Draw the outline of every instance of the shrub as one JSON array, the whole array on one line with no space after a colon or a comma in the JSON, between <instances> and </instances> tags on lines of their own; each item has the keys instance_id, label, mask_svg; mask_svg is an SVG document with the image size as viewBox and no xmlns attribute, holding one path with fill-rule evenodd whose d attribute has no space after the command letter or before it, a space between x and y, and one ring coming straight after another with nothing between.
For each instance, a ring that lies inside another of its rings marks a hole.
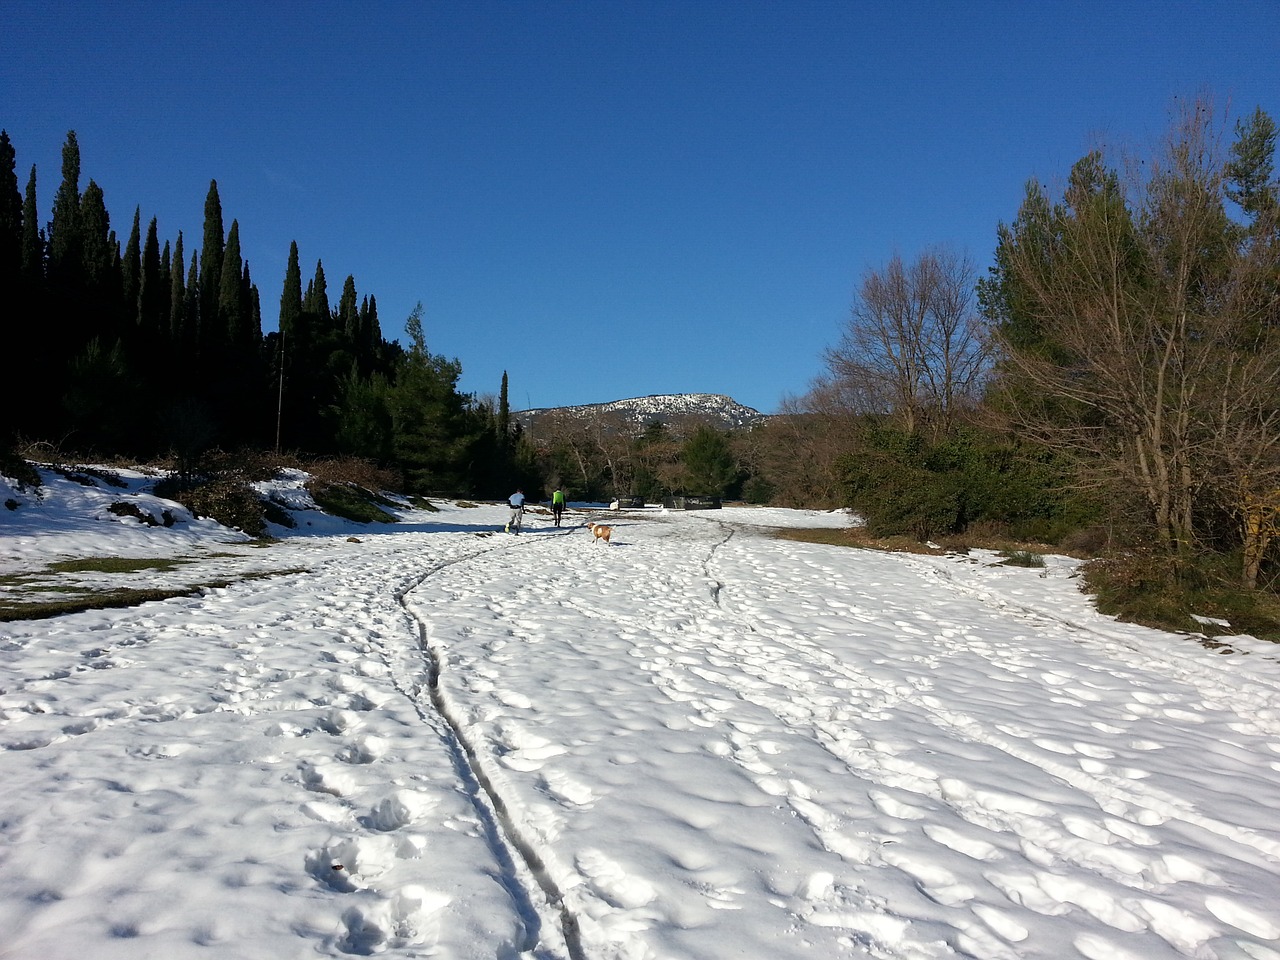
<instances>
[{"instance_id":1,"label":"shrub","mask_svg":"<svg viewBox=\"0 0 1280 960\"><path fill-rule=\"evenodd\" d=\"M1042 568L1046 566L1043 556L1034 552L1025 550L1008 550L999 552L1002 559L999 565L1033 568Z\"/></svg>"},{"instance_id":2,"label":"shrub","mask_svg":"<svg viewBox=\"0 0 1280 960\"><path fill-rule=\"evenodd\" d=\"M366 523L393 523L397 520L378 506L378 502L389 503L389 501L353 484L345 483L329 483L312 481L307 486L318 506L327 513L355 522Z\"/></svg>"},{"instance_id":3,"label":"shrub","mask_svg":"<svg viewBox=\"0 0 1280 960\"><path fill-rule=\"evenodd\" d=\"M213 478L173 493L161 492L164 482L157 486L157 494L172 499L179 499L195 516L212 518L223 525L236 529L255 537L262 537L267 530L262 499L255 490L246 483L237 479Z\"/></svg>"},{"instance_id":4,"label":"shrub","mask_svg":"<svg viewBox=\"0 0 1280 960\"><path fill-rule=\"evenodd\" d=\"M24 458L5 448L0 448L0 474L16 482L19 488L26 487L38 488L41 484L40 474L34 465Z\"/></svg>"},{"instance_id":5,"label":"shrub","mask_svg":"<svg viewBox=\"0 0 1280 960\"><path fill-rule=\"evenodd\" d=\"M1228 555L1208 553L1197 557L1178 557L1158 549L1144 548L1088 561L1082 568L1084 589L1095 596L1097 609L1118 619L1176 632L1224 635L1248 633L1261 639L1280 640L1280 602L1274 594L1263 590L1244 591L1237 586L1239 559ZM1216 626L1196 620L1194 615L1227 621L1229 627Z\"/></svg>"}]
</instances>

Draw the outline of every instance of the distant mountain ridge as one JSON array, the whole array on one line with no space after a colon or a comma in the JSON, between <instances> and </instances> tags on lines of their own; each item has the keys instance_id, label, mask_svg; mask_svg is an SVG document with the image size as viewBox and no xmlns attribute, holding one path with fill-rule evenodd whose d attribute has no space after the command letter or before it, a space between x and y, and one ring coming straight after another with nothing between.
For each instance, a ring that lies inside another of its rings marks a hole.
<instances>
[{"instance_id":1,"label":"distant mountain ridge","mask_svg":"<svg viewBox=\"0 0 1280 960\"><path fill-rule=\"evenodd\" d=\"M642 428L651 423L660 422L678 432L687 427L702 424L723 430L747 429L768 419L766 415L723 394L693 394L653 395L594 404L530 409L512 413L513 418L528 431L537 434L539 425L550 419L584 420L589 419L610 419L631 427Z\"/></svg>"}]
</instances>

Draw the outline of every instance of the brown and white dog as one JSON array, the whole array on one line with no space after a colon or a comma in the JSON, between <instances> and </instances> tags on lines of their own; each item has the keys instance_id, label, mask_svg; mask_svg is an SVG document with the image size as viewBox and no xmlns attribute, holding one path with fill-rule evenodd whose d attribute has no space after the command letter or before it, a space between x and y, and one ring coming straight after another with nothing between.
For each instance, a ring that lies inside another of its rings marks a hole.
<instances>
[{"instance_id":1,"label":"brown and white dog","mask_svg":"<svg viewBox=\"0 0 1280 960\"><path fill-rule=\"evenodd\" d=\"M587 525L593 535L593 543L602 540L607 544L611 544L612 526L596 522L589 522Z\"/></svg>"}]
</instances>

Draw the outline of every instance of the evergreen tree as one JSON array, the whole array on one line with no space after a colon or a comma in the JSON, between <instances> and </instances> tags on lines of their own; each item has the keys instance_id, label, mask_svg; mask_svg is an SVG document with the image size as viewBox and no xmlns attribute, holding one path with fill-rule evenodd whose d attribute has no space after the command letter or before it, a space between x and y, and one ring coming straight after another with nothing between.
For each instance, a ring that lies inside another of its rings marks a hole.
<instances>
[{"instance_id":1,"label":"evergreen tree","mask_svg":"<svg viewBox=\"0 0 1280 960\"><path fill-rule=\"evenodd\" d=\"M332 324L331 310L327 294L327 285L322 263L318 260L314 277L308 288L307 297L304 303L304 309L318 317L323 328L329 328Z\"/></svg>"},{"instance_id":2,"label":"evergreen tree","mask_svg":"<svg viewBox=\"0 0 1280 960\"><path fill-rule=\"evenodd\" d=\"M203 244L200 256L200 313L199 342L202 351L211 350L220 338L219 322L219 303L221 292L221 274L225 251L222 213L216 180L212 180L205 202ZM238 278L239 269L237 264L236 274Z\"/></svg>"},{"instance_id":3,"label":"evergreen tree","mask_svg":"<svg viewBox=\"0 0 1280 960\"><path fill-rule=\"evenodd\" d=\"M185 290L184 319L181 339L175 343L181 349L183 358L193 364L197 363L201 339L201 283L199 273L200 252L198 250L191 253ZM186 392L190 393L194 385L189 380L186 386Z\"/></svg>"},{"instance_id":4,"label":"evergreen tree","mask_svg":"<svg viewBox=\"0 0 1280 960\"><path fill-rule=\"evenodd\" d=\"M80 201L83 269L86 292L93 301L110 303L113 309L120 296L120 284L116 269L118 253L116 248L102 191L95 181L90 180ZM115 330L98 331L114 337Z\"/></svg>"},{"instance_id":5,"label":"evergreen tree","mask_svg":"<svg viewBox=\"0 0 1280 960\"><path fill-rule=\"evenodd\" d=\"M247 308L242 292L242 266L238 222L233 219L227 238L220 270L220 281L217 315L223 330L220 340L233 352L227 359L235 360L234 353L242 349L247 338L249 320Z\"/></svg>"},{"instance_id":6,"label":"evergreen tree","mask_svg":"<svg viewBox=\"0 0 1280 960\"><path fill-rule=\"evenodd\" d=\"M501 381L497 419L497 432L504 440L510 436L510 411L508 389L508 373L504 370Z\"/></svg>"},{"instance_id":7,"label":"evergreen tree","mask_svg":"<svg viewBox=\"0 0 1280 960\"><path fill-rule=\"evenodd\" d=\"M459 362L432 356L426 348L422 325L422 306L419 302L406 323L406 331L411 340L410 351L401 358L388 404L392 416L394 448L396 459L406 478L410 491L424 494L443 491L467 493L471 484L471 435L466 413L466 401L455 388L462 371Z\"/></svg>"},{"instance_id":8,"label":"evergreen tree","mask_svg":"<svg viewBox=\"0 0 1280 960\"><path fill-rule=\"evenodd\" d=\"M1236 123L1237 138L1231 149L1231 159L1225 167L1227 197L1238 205L1252 219L1264 212L1274 209L1280 200L1280 186L1273 178L1277 136L1276 123L1258 106L1252 116Z\"/></svg>"},{"instance_id":9,"label":"evergreen tree","mask_svg":"<svg viewBox=\"0 0 1280 960\"><path fill-rule=\"evenodd\" d=\"M148 364L157 362L164 352L167 328L164 322L164 315L170 292L165 286L160 256L157 225L157 220L153 217L150 221L142 254L139 288L139 330L142 340L142 348L138 355Z\"/></svg>"},{"instance_id":10,"label":"evergreen tree","mask_svg":"<svg viewBox=\"0 0 1280 960\"><path fill-rule=\"evenodd\" d=\"M80 166L80 154L75 132L70 130L62 151L62 181L55 196L49 239L49 278L59 292L68 294L78 291L81 285L81 273L80 194L79 188Z\"/></svg>"},{"instance_id":11,"label":"evergreen tree","mask_svg":"<svg viewBox=\"0 0 1280 960\"><path fill-rule=\"evenodd\" d=\"M16 153L5 130L0 130L0 283L4 284L7 293L12 291L11 284L21 275L23 226L22 219L22 198L16 174Z\"/></svg>"},{"instance_id":12,"label":"evergreen tree","mask_svg":"<svg viewBox=\"0 0 1280 960\"><path fill-rule=\"evenodd\" d=\"M183 244L183 233L179 231L175 244L171 270L169 320L169 341L177 346L183 342L186 323L186 309L185 264Z\"/></svg>"},{"instance_id":13,"label":"evergreen tree","mask_svg":"<svg viewBox=\"0 0 1280 960\"><path fill-rule=\"evenodd\" d=\"M123 327L128 332L132 341L139 328L139 308L142 277L140 207L136 207L130 234L123 254L122 265Z\"/></svg>"},{"instance_id":14,"label":"evergreen tree","mask_svg":"<svg viewBox=\"0 0 1280 960\"><path fill-rule=\"evenodd\" d=\"M342 331L347 342L353 349L360 344L359 313L357 293L353 276L349 274L344 283L338 306L338 326Z\"/></svg>"},{"instance_id":15,"label":"evergreen tree","mask_svg":"<svg viewBox=\"0 0 1280 960\"><path fill-rule=\"evenodd\" d=\"M170 242L166 239L162 250L160 262L160 285L162 305L160 315L161 325L166 344L169 338L172 320L171 307L172 271Z\"/></svg>"},{"instance_id":16,"label":"evergreen tree","mask_svg":"<svg viewBox=\"0 0 1280 960\"><path fill-rule=\"evenodd\" d=\"M21 259L21 269L24 276L33 284L43 282L45 275L45 245L39 228L37 206L37 175L36 168L33 164L24 196L22 218Z\"/></svg>"},{"instance_id":17,"label":"evergreen tree","mask_svg":"<svg viewBox=\"0 0 1280 960\"><path fill-rule=\"evenodd\" d=\"M686 472L688 492L696 495L725 497L738 479L738 473L729 442L725 435L708 427L702 426L697 429L684 446L683 461Z\"/></svg>"},{"instance_id":18,"label":"evergreen tree","mask_svg":"<svg viewBox=\"0 0 1280 960\"><path fill-rule=\"evenodd\" d=\"M298 334L297 325L303 309L302 289L298 250L296 241L291 243L281 299L278 326L281 335L286 341Z\"/></svg>"}]
</instances>

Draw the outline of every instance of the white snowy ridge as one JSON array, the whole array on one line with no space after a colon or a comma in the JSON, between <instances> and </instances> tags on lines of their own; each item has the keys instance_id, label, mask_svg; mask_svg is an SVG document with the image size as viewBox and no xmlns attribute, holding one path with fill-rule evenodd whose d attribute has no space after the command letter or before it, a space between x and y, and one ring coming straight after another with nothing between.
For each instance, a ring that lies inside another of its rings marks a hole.
<instances>
[{"instance_id":1,"label":"white snowy ridge","mask_svg":"<svg viewBox=\"0 0 1280 960\"><path fill-rule=\"evenodd\" d=\"M512 415L525 426L548 414L560 413L583 418L605 415L619 416L630 424L643 425L657 421L666 423L683 420L703 421L724 429L742 429L766 420L767 416L726 396L717 394L693 393L694 394L653 395L595 404L547 408L536 408L517 412Z\"/></svg>"}]
</instances>

